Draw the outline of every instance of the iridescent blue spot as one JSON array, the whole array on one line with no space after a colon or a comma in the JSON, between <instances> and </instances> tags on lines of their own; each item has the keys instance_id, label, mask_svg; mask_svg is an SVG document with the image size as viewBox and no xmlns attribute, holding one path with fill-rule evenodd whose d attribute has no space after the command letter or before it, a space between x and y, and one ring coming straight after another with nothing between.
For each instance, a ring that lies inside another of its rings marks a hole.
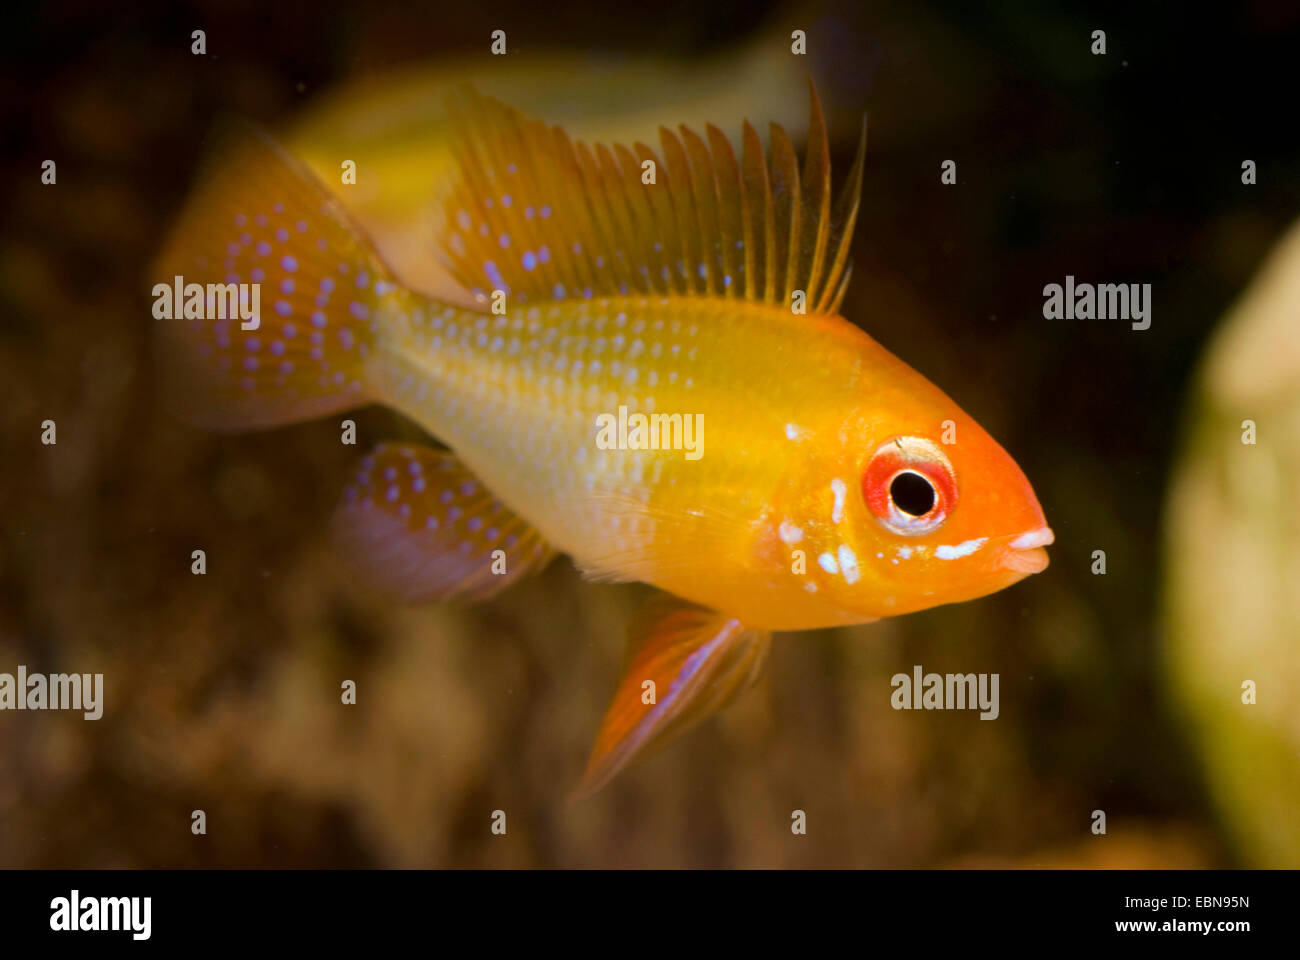
<instances>
[{"instance_id":1,"label":"iridescent blue spot","mask_svg":"<svg viewBox=\"0 0 1300 960\"><path fill-rule=\"evenodd\" d=\"M276 202L273 206L273 212L277 215L282 215L284 211L284 204L281 202Z\"/></svg>"},{"instance_id":2,"label":"iridescent blue spot","mask_svg":"<svg viewBox=\"0 0 1300 960\"><path fill-rule=\"evenodd\" d=\"M355 283L358 288L365 288L369 283L370 279L366 271L363 270L358 272L355 279Z\"/></svg>"},{"instance_id":3,"label":"iridescent blue spot","mask_svg":"<svg viewBox=\"0 0 1300 960\"><path fill-rule=\"evenodd\" d=\"M535 209L532 205L525 207L525 218L530 221L535 215Z\"/></svg>"},{"instance_id":4,"label":"iridescent blue spot","mask_svg":"<svg viewBox=\"0 0 1300 960\"><path fill-rule=\"evenodd\" d=\"M251 269L250 274L250 281L254 283L259 283L264 282L265 274L261 267Z\"/></svg>"},{"instance_id":5,"label":"iridescent blue spot","mask_svg":"<svg viewBox=\"0 0 1300 960\"><path fill-rule=\"evenodd\" d=\"M322 311L318 310L311 314L310 320L313 325L318 328L324 328L327 324L327 319L325 314Z\"/></svg>"},{"instance_id":6,"label":"iridescent blue spot","mask_svg":"<svg viewBox=\"0 0 1300 960\"><path fill-rule=\"evenodd\" d=\"M283 336L287 339L293 339L296 335L296 327L291 323L285 323L282 330Z\"/></svg>"},{"instance_id":7,"label":"iridescent blue spot","mask_svg":"<svg viewBox=\"0 0 1300 960\"><path fill-rule=\"evenodd\" d=\"M732 279L730 275L725 275L723 278L723 283L724 287L728 287L732 284Z\"/></svg>"},{"instance_id":8,"label":"iridescent blue spot","mask_svg":"<svg viewBox=\"0 0 1300 960\"><path fill-rule=\"evenodd\" d=\"M286 301L282 300L277 300L274 305L277 313L281 316L287 317L291 315L292 311L290 304Z\"/></svg>"},{"instance_id":9,"label":"iridescent blue spot","mask_svg":"<svg viewBox=\"0 0 1300 960\"><path fill-rule=\"evenodd\" d=\"M292 256L286 255L281 258L281 267L287 272L292 273L296 271L298 265L296 259Z\"/></svg>"},{"instance_id":10,"label":"iridescent blue spot","mask_svg":"<svg viewBox=\"0 0 1300 960\"><path fill-rule=\"evenodd\" d=\"M288 242L289 234L286 228L278 228L275 235L277 242L284 243Z\"/></svg>"},{"instance_id":11,"label":"iridescent blue spot","mask_svg":"<svg viewBox=\"0 0 1300 960\"><path fill-rule=\"evenodd\" d=\"M501 200L502 206L508 208L512 206L512 196L506 193Z\"/></svg>"},{"instance_id":12,"label":"iridescent blue spot","mask_svg":"<svg viewBox=\"0 0 1300 960\"><path fill-rule=\"evenodd\" d=\"M702 279L706 278L707 274L706 266L702 261L698 267L698 276Z\"/></svg>"},{"instance_id":13,"label":"iridescent blue spot","mask_svg":"<svg viewBox=\"0 0 1300 960\"><path fill-rule=\"evenodd\" d=\"M539 214L542 219L548 219L551 215L551 207L548 205L542 205L539 211Z\"/></svg>"},{"instance_id":14,"label":"iridescent blue spot","mask_svg":"<svg viewBox=\"0 0 1300 960\"><path fill-rule=\"evenodd\" d=\"M499 236L498 241L499 246L504 249L508 248L510 244L510 240L509 235L504 233Z\"/></svg>"},{"instance_id":15,"label":"iridescent blue spot","mask_svg":"<svg viewBox=\"0 0 1300 960\"><path fill-rule=\"evenodd\" d=\"M259 256L269 256L271 249L269 243L261 240L256 246L256 251Z\"/></svg>"},{"instance_id":16,"label":"iridescent blue spot","mask_svg":"<svg viewBox=\"0 0 1300 960\"><path fill-rule=\"evenodd\" d=\"M333 279L327 276L321 280L319 286L320 290L327 294L333 291L335 284Z\"/></svg>"},{"instance_id":17,"label":"iridescent blue spot","mask_svg":"<svg viewBox=\"0 0 1300 960\"><path fill-rule=\"evenodd\" d=\"M351 301L349 305L349 310L353 317L365 321L369 316L369 310L366 305L358 301Z\"/></svg>"},{"instance_id":18,"label":"iridescent blue spot","mask_svg":"<svg viewBox=\"0 0 1300 960\"><path fill-rule=\"evenodd\" d=\"M508 289L502 278L498 268L493 261L486 261L484 264L484 272L497 289Z\"/></svg>"},{"instance_id":19,"label":"iridescent blue spot","mask_svg":"<svg viewBox=\"0 0 1300 960\"><path fill-rule=\"evenodd\" d=\"M234 218L234 222L236 226L241 228L245 226L247 221L246 217L242 214L237 214Z\"/></svg>"},{"instance_id":20,"label":"iridescent blue spot","mask_svg":"<svg viewBox=\"0 0 1300 960\"><path fill-rule=\"evenodd\" d=\"M528 271L535 269L537 262L537 257L532 251L526 252L522 258L522 264L525 270Z\"/></svg>"},{"instance_id":21,"label":"iridescent blue spot","mask_svg":"<svg viewBox=\"0 0 1300 960\"><path fill-rule=\"evenodd\" d=\"M550 258L549 246L543 245L538 252L538 259L540 263L545 264L549 262Z\"/></svg>"},{"instance_id":22,"label":"iridescent blue spot","mask_svg":"<svg viewBox=\"0 0 1300 960\"><path fill-rule=\"evenodd\" d=\"M557 283L553 289L553 296L555 300L564 300L566 295L566 290L563 284Z\"/></svg>"},{"instance_id":23,"label":"iridescent blue spot","mask_svg":"<svg viewBox=\"0 0 1300 960\"><path fill-rule=\"evenodd\" d=\"M299 220L296 224L296 228L298 232L303 233L307 232L308 227L308 223L304 220Z\"/></svg>"},{"instance_id":24,"label":"iridescent blue spot","mask_svg":"<svg viewBox=\"0 0 1300 960\"><path fill-rule=\"evenodd\" d=\"M260 348L260 341L255 337L247 337L245 343L245 349L251 353L257 352Z\"/></svg>"}]
</instances>

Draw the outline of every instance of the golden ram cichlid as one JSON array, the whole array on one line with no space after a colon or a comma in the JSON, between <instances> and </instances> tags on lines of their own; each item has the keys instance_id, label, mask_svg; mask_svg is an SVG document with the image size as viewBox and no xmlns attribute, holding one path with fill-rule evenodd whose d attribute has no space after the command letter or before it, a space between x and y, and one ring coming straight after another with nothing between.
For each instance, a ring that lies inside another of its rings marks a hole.
<instances>
[{"instance_id":1,"label":"golden ram cichlid","mask_svg":"<svg viewBox=\"0 0 1300 960\"><path fill-rule=\"evenodd\" d=\"M832 203L829 151L820 105L812 94L809 145L801 170L785 130L773 124L768 157L754 128L745 123L739 155L719 129L660 131L660 147L588 146L468 89L449 104L457 130L442 249L469 306L416 294L386 265L334 196L304 166L263 137L253 136L194 195L161 259L161 274L189 296L158 323L161 369L171 404L191 423L222 430L269 428L379 402L405 414L446 446L384 445L365 457L344 493L334 526L344 551L374 582L410 601L485 598L562 552L590 577L652 584L675 598L646 612L579 790L596 790L632 759L722 706L758 675L774 632L854 624L990 594L1046 567L1051 533L1027 479L1006 452L940 390L837 313L849 276L849 247L861 191L865 137L838 203ZM207 284L259 284L259 308L249 321L202 310Z\"/></svg>"}]
</instances>

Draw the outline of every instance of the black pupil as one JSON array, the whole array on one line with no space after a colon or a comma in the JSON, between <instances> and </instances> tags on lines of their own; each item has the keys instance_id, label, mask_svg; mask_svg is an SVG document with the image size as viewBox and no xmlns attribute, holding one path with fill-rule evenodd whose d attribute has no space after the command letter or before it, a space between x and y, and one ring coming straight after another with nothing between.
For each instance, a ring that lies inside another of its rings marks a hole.
<instances>
[{"instance_id":1,"label":"black pupil","mask_svg":"<svg viewBox=\"0 0 1300 960\"><path fill-rule=\"evenodd\" d=\"M936 493L930 481L915 472L903 472L894 477L890 485L890 495L896 507L906 514L917 517L926 515L934 508L936 500Z\"/></svg>"}]
</instances>

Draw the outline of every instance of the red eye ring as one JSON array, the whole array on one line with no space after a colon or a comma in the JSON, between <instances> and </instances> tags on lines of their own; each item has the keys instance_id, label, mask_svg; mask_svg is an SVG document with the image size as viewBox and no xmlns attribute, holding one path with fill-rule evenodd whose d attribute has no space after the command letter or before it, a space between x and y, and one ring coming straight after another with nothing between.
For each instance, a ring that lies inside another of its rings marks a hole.
<instances>
[{"instance_id":1,"label":"red eye ring","mask_svg":"<svg viewBox=\"0 0 1300 960\"><path fill-rule=\"evenodd\" d=\"M903 536L923 536L941 526L957 503L957 490L955 476L948 458L937 445L923 438L899 437L890 440L877 449L868 462L862 480L863 497L872 514L888 529Z\"/></svg>"}]
</instances>

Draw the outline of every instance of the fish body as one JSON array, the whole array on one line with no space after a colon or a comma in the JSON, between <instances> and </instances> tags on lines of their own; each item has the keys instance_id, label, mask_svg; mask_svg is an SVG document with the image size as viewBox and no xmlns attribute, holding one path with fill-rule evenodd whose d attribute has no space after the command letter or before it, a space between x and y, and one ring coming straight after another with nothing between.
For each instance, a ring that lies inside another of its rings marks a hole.
<instances>
[{"instance_id":1,"label":"fish body","mask_svg":"<svg viewBox=\"0 0 1300 960\"><path fill-rule=\"evenodd\" d=\"M162 260L163 271L269 288L254 332L211 317L159 318L160 358L178 414L220 430L268 427L377 402L402 411L450 449L384 444L361 462L334 520L339 543L370 578L408 600L473 599L493 594L562 551L594 579L648 582L679 599L641 623L582 785L595 790L632 759L717 709L754 679L766 658L770 632L856 623L985 595L1044 568L1051 535L1028 482L1012 458L945 394L837 313L849 275L848 248L859 200L865 132L846 189L832 205L828 147L815 93L808 153L801 169L783 129L772 126L770 163L748 123L739 159L720 130L661 132L661 154L643 145L589 148L488 98L467 92L456 102L458 179L447 194L444 250L464 296L436 299L404 286L329 192L290 156L259 139L196 195Z\"/></svg>"},{"instance_id":2,"label":"fish body","mask_svg":"<svg viewBox=\"0 0 1300 960\"><path fill-rule=\"evenodd\" d=\"M897 564L856 563L860 504L847 496L865 448L953 419L960 433L981 429L934 387L843 318L795 316L782 307L709 298L678 302L666 298L624 297L517 308L504 317L443 308L402 310L402 333L388 342L369 382L383 384L381 396L452 447L472 471L582 569L608 580L641 580L704 606L729 612L757 628L793 630L857 623L933 605L891 584L917 577L919 567L946 563L927 548L945 546L952 536L908 541L909 556ZM598 449L599 420L622 410L690 418L700 425L698 461L675 449ZM899 394L924 411L905 424L883 419ZM1008 517L1007 537L1043 526L1040 517ZM794 549L804 552L805 570L795 573ZM835 479L845 487L838 513ZM817 560L834 557L834 570ZM989 591L976 583L972 595Z\"/></svg>"}]
</instances>

